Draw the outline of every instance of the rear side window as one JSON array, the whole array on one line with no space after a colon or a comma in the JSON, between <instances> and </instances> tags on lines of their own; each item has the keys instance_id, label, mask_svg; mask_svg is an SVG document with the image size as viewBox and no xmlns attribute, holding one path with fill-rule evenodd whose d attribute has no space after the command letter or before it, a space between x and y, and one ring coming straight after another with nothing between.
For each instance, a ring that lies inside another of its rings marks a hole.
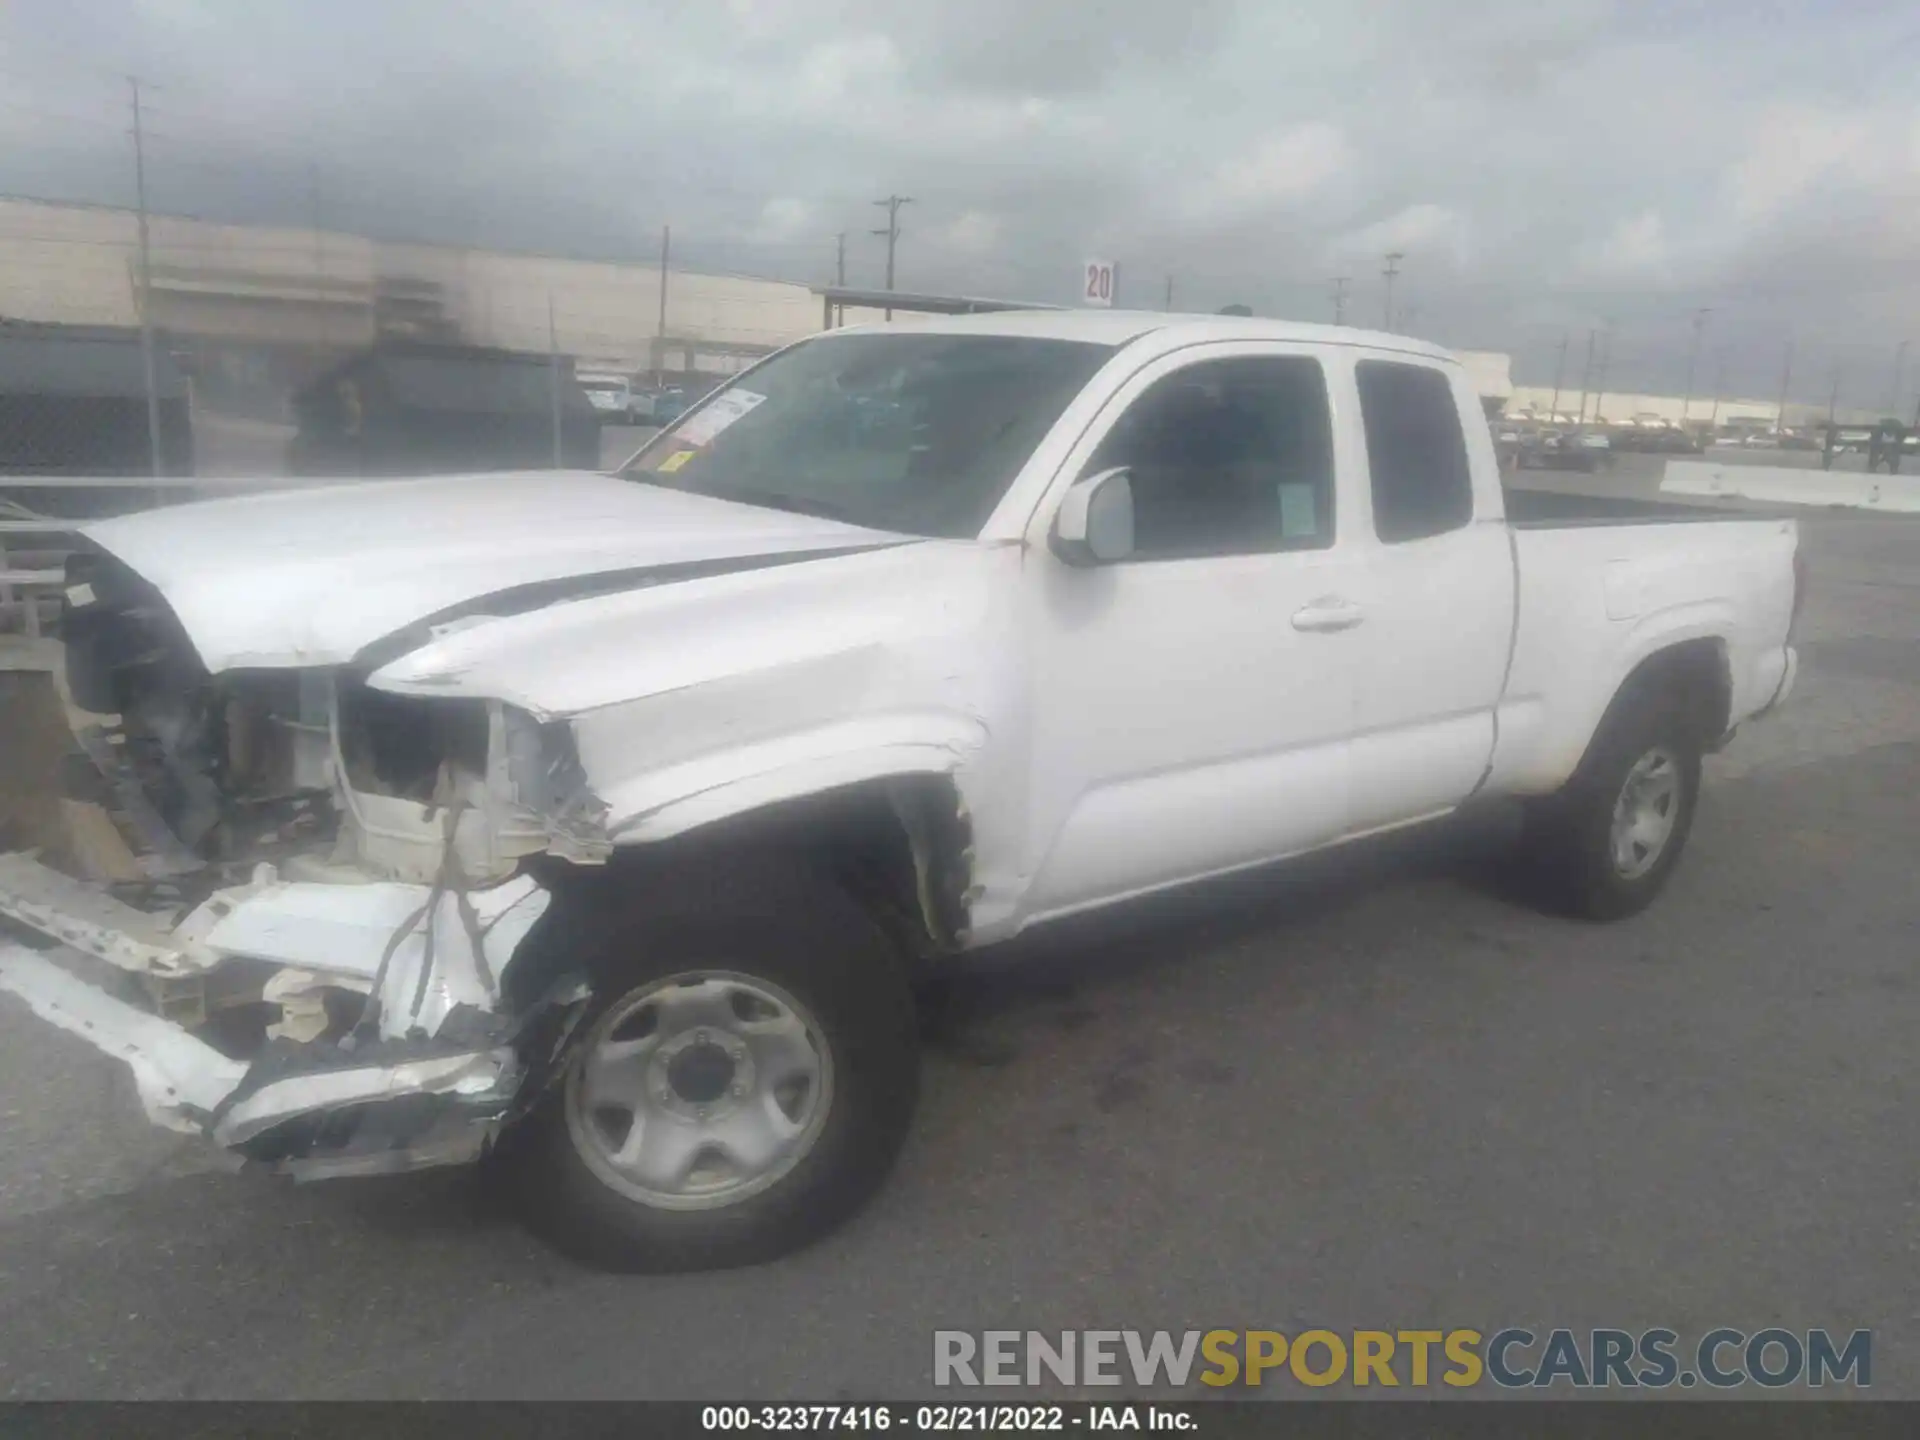
<instances>
[{"instance_id":1,"label":"rear side window","mask_svg":"<svg viewBox=\"0 0 1920 1440\"><path fill-rule=\"evenodd\" d=\"M1364 359L1355 367L1370 468L1375 533L1383 542L1400 544L1464 527L1472 518L1473 504L1469 465L1458 410L1447 374L1429 367Z\"/></svg>"}]
</instances>

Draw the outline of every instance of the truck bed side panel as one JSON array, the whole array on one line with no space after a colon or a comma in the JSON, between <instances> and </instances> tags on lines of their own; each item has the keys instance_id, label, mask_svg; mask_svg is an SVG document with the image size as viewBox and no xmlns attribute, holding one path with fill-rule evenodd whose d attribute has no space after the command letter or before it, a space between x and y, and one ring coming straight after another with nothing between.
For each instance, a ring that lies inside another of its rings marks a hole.
<instances>
[{"instance_id":1,"label":"truck bed side panel","mask_svg":"<svg viewBox=\"0 0 1920 1440\"><path fill-rule=\"evenodd\" d=\"M1556 789L1570 776L1618 688L1639 664L1658 651L1691 640L1715 640L1723 646L1731 689L1730 726L1766 707L1780 688L1788 666L1786 644L1793 602L1793 557L1798 535L1792 521L1745 520L1677 525L1586 526L1569 529L1521 529L1514 532L1519 590L1518 627L1490 785L1499 790L1535 795Z\"/></svg>"}]
</instances>

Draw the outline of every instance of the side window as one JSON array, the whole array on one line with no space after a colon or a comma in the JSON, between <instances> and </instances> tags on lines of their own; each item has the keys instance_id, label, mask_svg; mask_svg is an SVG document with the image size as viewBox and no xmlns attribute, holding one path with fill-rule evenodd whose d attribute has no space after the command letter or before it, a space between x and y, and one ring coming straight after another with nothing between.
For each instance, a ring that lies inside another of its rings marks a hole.
<instances>
[{"instance_id":1,"label":"side window","mask_svg":"<svg viewBox=\"0 0 1920 1440\"><path fill-rule=\"evenodd\" d=\"M1355 367L1369 461L1375 533L1382 542L1393 543L1416 540L1460 528L1472 520L1473 504L1469 465L1456 402L1446 373L1420 365L1364 360Z\"/></svg>"},{"instance_id":2,"label":"side window","mask_svg":"<svg viewBox=\"0 0 1920 1440\"><path fill-rule=\"evenodd\" d=\"M1126 465L1129 471L1135 511L1135 559L1159 559L1324 548L1333 543L1335 490L1329 406L1322 365L1310 356L1273 356L1204 361L1159 379L1128 408L1099 446L1085 473Z\"/></svg>"}]
</instances>

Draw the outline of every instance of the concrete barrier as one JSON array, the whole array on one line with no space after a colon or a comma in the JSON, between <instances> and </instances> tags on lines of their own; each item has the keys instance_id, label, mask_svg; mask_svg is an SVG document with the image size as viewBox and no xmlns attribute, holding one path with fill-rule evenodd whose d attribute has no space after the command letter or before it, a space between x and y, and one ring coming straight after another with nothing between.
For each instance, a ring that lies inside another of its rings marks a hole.
<instances>
[{"instance_id":1,"label":"concrete barrier","mask_svg":"<svg viewBox=\"0 0 1920 1440\"><path fill-rule=\"evenodd\" d=\"M1920 515L1920 475L1891 475L1751 465L1729 465L1706 461L1668 461L1660 488L1665 494L1704 498L1735 498L1783 505L1843 508Z\"/></svg>"}]
</instances>

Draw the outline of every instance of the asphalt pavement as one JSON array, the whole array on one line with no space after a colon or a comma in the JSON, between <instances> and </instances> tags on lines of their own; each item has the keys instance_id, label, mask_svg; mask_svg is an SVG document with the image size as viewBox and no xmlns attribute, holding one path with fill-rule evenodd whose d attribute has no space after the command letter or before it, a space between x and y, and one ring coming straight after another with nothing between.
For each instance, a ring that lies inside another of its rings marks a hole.
<instances>
[{"instance_id":1,"label":"asphalt pavement","mask_svg":"<svg viewBox=\"0 0 1920 1440\"><path fill-rule=\"evenodd\" d=\"M1484 873L1503 820L1497 813L1055 930L978 966L934 1008L923 1114L893 1182L852 1226L807 1253L759 1269L665 1278L595 1276L553 1256L514 1225L464 1171L297 1188L148 1129L121 1068L0 996L0 1397L873 1397L929 1394L935 1329L1565 1327L1874 1329L1874 1391L1920 1396L1916 933L1920 931L1920 522L1817 517L1805 522L1813 579L1799 695L1717 758L1689 853L1666 896L1645 915L1608 928L1551 920L1502 897Z\"/></svg>"}]
</instances>

